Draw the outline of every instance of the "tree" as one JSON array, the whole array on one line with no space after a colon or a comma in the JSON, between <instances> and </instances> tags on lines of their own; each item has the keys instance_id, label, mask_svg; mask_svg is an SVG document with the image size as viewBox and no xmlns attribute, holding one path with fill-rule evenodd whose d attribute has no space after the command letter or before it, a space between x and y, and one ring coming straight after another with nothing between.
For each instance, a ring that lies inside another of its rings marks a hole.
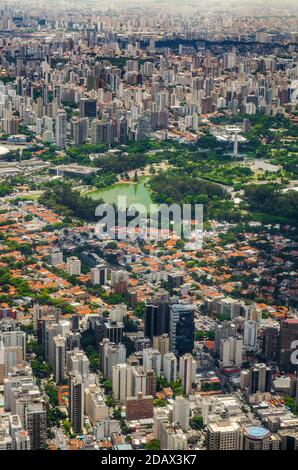
<instances>
[{"instance_id":1,"label":"tree","mask_svg":"<svg viewBox=\"0 0 298 470\"><path fill-rule=\"evenodd\" d=\"M160 441L156 439L154 439L152 440L147 443L146 442L145 449L148 450L160 450Z\"/></svg>"},{"instance_id":2,"label":"tree","mask_svg":"<svg viewBox=\"0 0 298 470\"><path fill-rule=\"evenodd\" d=\"M284 400L285 406L287 406L292 412L294 414L298 416L298 409L295 402L295 399L289 396L285 396Z\"/></svg>"},{"instance_id":3,"label":"tree","mask_svg":"<svg viewBox=\"0 0 298 470\"><path fill-rule=\"evenodd\" d=\"M154 406L162 407L166 406L166 401L161 399L155 399L153 402Z\"/></svg>"},{"instance_id":4,"label":"tree","mask_svg":"<svg viewBox=\"0 0 298 470\"><path fill-rule=\"evenodd\" d=\"M137 323L127 317L125 317L123 321L124 327L124 331L127 332L138 332L138 327Z\"/></svg>"},{"instance_id":5,"label":"tree","mask_svg":"<svg viewBox=\"0 0 298 470\"><path fill-rule=\"evenodd\" d=\"M113 407L115 404L114 400L112 396L109 396L106 400L105 402L108 407Z\"/></svg>"},{"instance_id":6,"label":"tree","mask_svg":"<svg viewBox=\"0 0 298 470\"><path fill-rule=\"evenodd\" d=\"M192 429L198 430L203 428L204 426L203 420L202 416L195 416L190 419L190 425Z\"/></svg>"},{"instance_id":7,"label":"tree","mask_svg":"<svg viewBox=\"0 0 298 470\"><path fill-rule=\"evenodd\" d=\"M134 310L134 315L139 318L143 318L144 316L145 306L145 302L138 302Z\"/></svg>"},{"instance_id":8,"label":"tree","mask_svg":"<svg viewBox=\"0 0 298 470\"><path fill-rule=\"evenodd\" d=\"M112 391L112 383L108 380L107 379L102 382L102 385L106 393L110 394Z\"/></svg>"},{"instance_id":9,"label":"tree","mask_svg":"<svg viewBox=\"0 0 298 470\"><path fill-rule=\"evenodd\" d=\"M171 387L175 396L179 395L183 395L183 390L182 383L180 379L176 379L178 380L176 382L172 382L170 383L170 387Z\"/></svg>"},{"instance_id":10,"label":"tree","mask_svg":"<svg viewBox=\"0 0 298 470\"><path fill-rule=\"evenodd\" d=\"M54 383L48 382L45 386L44 390L48 397L49 403L50 405L54 407L58 406L59 402L58 397L58 392L56 387Z\"/></svg>"}]
</instances>

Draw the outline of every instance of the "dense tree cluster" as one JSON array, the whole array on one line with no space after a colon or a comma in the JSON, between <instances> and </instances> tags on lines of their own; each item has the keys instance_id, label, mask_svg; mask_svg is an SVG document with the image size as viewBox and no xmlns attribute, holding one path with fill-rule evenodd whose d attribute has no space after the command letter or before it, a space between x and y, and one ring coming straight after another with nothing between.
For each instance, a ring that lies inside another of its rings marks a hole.
<instances>
[{"instance_id":1,"label":"dense tree cluster","mask_svg":"<svg viewBox=\"0 0 298 470\"><path fill-rule=\"evenodd\" d=\"M66 215L72 215L78 218L89 221L96 220L95 213L96 207L104 201L95 201L86 196L81 196L79 191L73 190L69 184L59 182L59 184L51 185L40 198L40 202L58 212L62 212Z\"/></svg>"},{"instance_id":2,"label":"dense tree cluster","mask_svg":"<svg viewBox=\"0 0 298 470\"><path fill-rule=\"evenodd\" d=\"M278 185L267 184L265 185L248 185L245 190L245 195L251 210L255 212L259 212L293 220L298 222L298 191L291 190L284 192L282 190Z\"/></svg>"}]
</instances>

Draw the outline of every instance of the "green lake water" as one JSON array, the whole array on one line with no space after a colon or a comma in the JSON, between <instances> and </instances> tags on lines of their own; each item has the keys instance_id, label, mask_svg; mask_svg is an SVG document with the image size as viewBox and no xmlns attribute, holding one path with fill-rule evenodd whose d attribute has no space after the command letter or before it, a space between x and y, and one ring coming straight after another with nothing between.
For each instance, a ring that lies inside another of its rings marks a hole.
<instances>
[{"instance_id":1,"label":"green lake water","mask_svg":"<svg viewBox=\"0 0 298 470\"><path fill-rule=\"evenodd\" d=\"M150 193L150 189L148 183L149 179L148 177L144 177L140 178L138 182L124 183L117 183L112 185L111 187L100 190L97 190L86 193L86 195L94 200L102 199L106 203L114 204L118 205L119 201L119 198L126 197L126 208L133 204L141 204L147 208L145 209L150 209L150 204L153 204Z\"/></svg>"}]
</instances>

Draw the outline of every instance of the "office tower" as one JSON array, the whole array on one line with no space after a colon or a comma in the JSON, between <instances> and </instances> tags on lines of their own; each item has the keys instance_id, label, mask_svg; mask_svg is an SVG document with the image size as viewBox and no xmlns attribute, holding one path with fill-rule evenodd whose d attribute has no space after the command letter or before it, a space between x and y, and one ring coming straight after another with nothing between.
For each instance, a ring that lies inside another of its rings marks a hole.
<instances>
[{"instance_id":1,"label":"office tower","mask_svg":"<svg viewBox=\"0 0 298 470\"><path fill-rule=\"evenodd\" d=\"M144 337L140 338L137 338L135 341L135 348L136 352L138 352L142 351L147 348L151 348L152 344L151 345L151 341L149 338L145 338Z\"/></svg>"},{"instance_id":2,"label":"office tower","mask_svg":"<svg viewBox=\"0 0 298 470\"><path fill-rule=\"evenodd\" d=\"M99 441L103 440L106 438L110 438L113 434L116 435L121 434L120 423L117 419L106 418L104 419L96 422L94 432L96 440Z\"/></svg>"},{"instance_id":3,"label":"office tower","mask_svg":"<svg viewBox=\"0 0 298 470\"><path fill-rule=\"evenodd\" d=\"M5 318L9 318L15 320L16 320L17 316L17 312L14 309L5 307L4 308L0 308L0 320Z\"/></svg>"},{"instance_id":4,"label":"office tower","mask_svg":"<svg viewBox=\"0 0 298 470\"><path fill-rule=\"evenodd\" d=\"M22 429L22 425L20 419L18 415L10 415L9 418L9 432L12 439L12 450L22 450L21 448L17 448L16 438L19 432L22 431L26 434L29 447L28 450L30 449L30 438L28 432ZM23 449L26 450L26 448Z\"/></svg>"},{"instance_id":5,"label":"office tower","mask_svg":"<svg viewBox=\"0 0 298 470\"><path fill-rule=\"evenodd\" d=\"M26 430L28 431L30 439L30 445L32 450L44 449L46 444L46 410L44 402L38 402L34 403L29 403L26 408Z\"/></svg>"},{"instance_id":6,"label":"office tower","mask_svg":"<svg viewBox=\"0 0 298 470\"><path fill-rule=\"evenodd\" d=\"M7 420L5 420L5 418L0 417L0 451L5 450L12 450L12 439L9 433L9 429Z\"/></svg>"},{"instance_id":7,"label":"office tower","mask_svg":"<svg viewBox=\"0 0 298 470\"><path fill-rule=\"evenodd\" d=\"M147 304L145 309L144 330L144 334L146 338L150 338L152 341L154 336L160 336L166 333L169 333L169 321L170 315L169 306L169 302L157 299L156 300L156 304Z\"/></svg>"},{"instance_id":8,"label":"office tower","mask_svg":"<svg viewBox=\"0 0 298 470\"><path fill-rule=\"evenodd\" d=\"M192 390L192 385L195 381L196 367L196 362L191 354L185 354L179 358L179 377L182 383L183 390L186 395L190 394Z\"/></svg>"},{"instance_id":9,"label":"office tower","mask_svg":"<svg viewBox=\"0 0 298 470\"><path fill-rule=\"evenodd\" d=\"M236 337L231 337L221 340L220 360L222 367L234 365L239 366L242 364L243 340L242 336L238 336Z\"/></svg>"},{"instance_id":10,"label":"office tower","mask_svg":"<svg viewBox=\"0 0 298 470\"><path fill-rule=\"evenodd\" d=\"M128 288L125 294L125 297L128 304L130 308L134 309L136 307L137 303L137 292L136 290L132 288Z\"/></svg>"},{"instance_id":11,"label":"office tower","mask_svg":"<svg viewBox=\"0 0 298 470\"><path fill-rule=\"evenodd\" d=\"M66 147L66 143L67 123L67 115L64 109L58 109L57 111L55 123L55 139L56 145L58 149L62 149Z\"/></svg>"},{"instance_id":12,"label":"office tower","mask_svg":"<svg viewBox=\"0 0 298 470\"><path fill-rule=\"evenodd\" d=\"M166 421L160 421L160 448L163 450L188 450L187 438L184 432L179 428L172 426L172 424Z\"/></svg>"},{"instance_id":13,"label":"office tower","mask_svg":"<svg viewBox=\"0 0 298 470\"><path fill-rule=\"evenodd\" d=\"M207 450L241 450L241 428L238 422L232 422L228 420L219 420L213 423L209 423L207 427Z\"/></svg>"},{"instance_id":14,"label":"office tower","mask_svg":"<svg viewBox=\"0 0 298 470\"><path fill-rule=\"evenodd\" d=\"M54 379L57 384L62 383L65 377L66 357L66 338L60 335L53 337L53 369Z\"/></svg>"},{"instance_id":15,"label":"office tower","mask_svg":"<svg viewBox=\"0 0 298 470\"><path fill-rule=\"evenodd\" d=\"M84 412L88 417L93 426L98 420L106 419L109 415L109 409L105 402L103 395L101 390L96 383L88 383L88 380L86 380L84 390Z\"/></svg>"},{"instance_id":16,"label":"office tower","mask_svg":"<svg viewBox=\"0 0 298 470\"><path fill-rule=\"evenodd\" d=\"M281 441L280 437L276 434L271 434L269 430L263 427L259 426L247 426L241 431L242 443L241 450L279 450L280 448Z\"/></svg>"},{"instance_id":17,"label":"office tower","mask_svg":"<svg viewBox=\"0 0 298 470\"><path fill-rule=\"evenodd\" d=\"M26 333L18 329L15 329L11 331L0 331L0 342L3 341L3 344L5 348L12 347L17 347L21 348L22 354L22 359L26 359ZM16 327L19 328L19 326Z\"/></svg>"},{"instance_id":18,"label":"office tower","mask_svg":"<svg viewBox=\"0 0 298 470\"><path fill-rule=\"evenodd\" d=\"M130 365L124 363L122 364L118 364L113 366L112 379L112 387L114 400L119 402L124 403L127 398L131 396L132 388L132 369Z\"/></svg>"},{"instance_id":19,"label":"office tower","mask_svg":"<svg viewBox=\"0 0 298 470\"><path fill-rule=\"evenodd\" d=\"M189 428L190 412L190 406L188 400L187 400L182 396L177 396L174 401L173 404L173 416L172 420L174 424L179 425L182 429L182 430L186 432Z\"/></svg>"},{"instance_id":20,"label":"office tower","mask_svg":"<svg viewBox=\"0 0 298 470\"><path fill-rule=\"evenodd\" d=\"M71 322L67 320L59 320L58 327L58 333L64 337L66 337L70 334Z\"/></svg>"},{"instance_id":21,"label":"office tower","mask_svg":"<svg viewBox=\"0 0 298 470\"><path fill-rule=\"evenodd\" d=\"M183 274L179 273L169 273L168 278L168 285L170 290L172 290L180 287L184 282L184 278Z\"/></svg>"},{"instance_id":22,"label":"office tower","mask_svg":"<svg viewBox=\"0 0 298 470\"><path fill-rule=\"evenodd\" d=\"M13 389L18 388L22 388L23 384L26 387L34 387L34 379L32 375L32 370L30 366L21 364L21 366L17 366L10 370L8 374L7 378L4 379L4 411L11 411L12 406L13 394Z\"/></svg>"},{"instance_id":23,"label":"office tower","mask_svg":"<svg viewBox=\"0 0 298 470\"><path fill-rule=\"evenodd\" d=\"M126 118L122 118L117 121L117 128L118 142L121 144L127 144L128 140L129 140L128 129L128 123Z\"/></svg>"},{"instance_id":24,"label":"office tower","mask_svg":"<svg viewBox=\"0 0 298 470\"><path fill-rule=\"evenodd\" d=\"M223 57L223 65L224 69L231 69L235 66L236 62L236 54L234 53L225 53Z\"/></svg>"},{"instance_id":25,"label":"office tower","mask_svg":"<svg viewBox=\"0 0 298 470\"><path fill-rule=\"evenodd\" d=\"M156 378L156 374L154 370L152 369L146 369L145 374L146 372L146 395L150 395L155 396L156 394L157 383Z\"/></svg>"},{"instance_id":26,"label":"office tower","mask_svg":"<svg viewBox=\"0 0 298 470\"><path fill-rule=\"evenodd\" d=\"M55 322L47 322L45 325L45 331L43 339L43 348L45 360L49 361L52 366L53 366L54 362L54 340L53 342L54 337L58 336L59 334L59 324Z\"/></svg>"},{"instance_id":27,"label":"office tower","mask_svg":"<svg viewBox=\"0 0 298 470\"><path fill-rule=\"evenodd\" d=\"M58 249L60 248L53 248L50 252L48 259L48 263L53 266L55 266L63 263L63 253Z\"/></svg>"},{"instance_id":28,"label":"office tower","mask_svg":"<svg viewBox=\"0 0 298 470\"><path fill-rule=\"evenodd\" d=\"M49 359L49 345L50 345L48 333L51 325L53 325L53 328L57 328L57 331L52 337L56 336L58 334L58 330L57 315L51 314L45 315L43 310L41 306L40 308L36 309L38 317L37 322L37 334L38 340L42 345L42 350L46 361Z\"/></svg>"},{"instance_id":29,"label":"office tower","mask_svg":"<svg viewBox=\"0 0 298 470\"><path fill-rule=\"evenodd\" d=\"M80 256L80 258L84 264L92 268L99 266L105 266L106 268L106 264L104 260L99 256L96 253L87 251L83 251Z\"/></svg>"},{"instance_id":30,"label":"office tower","mask_svg":"<svg viewBox=\"0 0 298 470\"><path fill-rule=\"evenodd\" d=\"M21 429L14 436L12 444L12 450L31 450L31 444L30 437L28 431Z\"/></svg>"},{"instance_id":31,"label":"office tower","mask_svg":"<svg viewBox=\"0 0 298 470\"><path fill-rule=\"evenodd\" d=\"M78 434L82 432L82 430L84 423L84 385L83 380L81 375L77 373L70 374L69 387L69 397L68 401L69 405L69 416L72 426L74 433Z\"/></svg>"},{"instance_id":32,"label":"office tower","mask_svg":"<svg viewBox=\"0 0 298 470\"><path fill-rule=\"evenodd\" d=\"M81 275L81 262L77 257L73 256L72 257L68 257L66 261L66 265L67 273L71 276L77 276Z\"/></svg>"},{"instance_id":33,"label":"office tower","mask_svg":"<svg viewBox=\"0 0 298 470\"><path fill-rule=\"evenodd\" d=\"M81 145L85 143L87 139L88 135L88 126L89 128L88 118L72 118L71 123L71 135L75 145Z\"/></svg>"},{"instance_id":34,"label":"office tower","mask_svg":"<svg viewBox=\"0 0 298 470\"><path fill-rule=\"evenodd\" d=\"M295 371L295 364L292 364L291 359L291 355L294 349L292 345L298 338L298 320L294 319L286 319L281 321L280 326L279 354L279 366L281 370L290 371L288 370Z\"/></svg>"},{"instance_id":35,"label":"office tower","mask_svg":"<svg viewBox=\"0 0 298 470\"><path fill-rule=\"evenodd\" d=\"M241 316L243 316L244 312L244 307L242 302L231 298L225 298L213 299L211 298L206 301L207 310L214 314L218 315L222 315L226 318L228 318L232 320ZM223 322L226 324L229 322Z\"/></svg>"},{"instance_id":36,"label":"office tower","mask_svg":"<svg viewBox=\"0 0 298 470\"><path fill-rule=\"evenodd\" d=\"M177 360L176 356L172 353L168 353L164 355L163 360L163 374L168 383L172 382L176 382L177 378Z\"/></svg>"},{"instance_id":37,"label":"office tower","mask_svg":"<svg viewBox=\"0 0 298 470\"><path fill-rule=\"evenodd\" d=\"M236 326L233 322L227 321L225 321L220 323L215 326L215 352L218 356L220 354L221 342L222 339L225 339L229 337L235 337L237 334L237 330Z\"/></svg>"},{"instance_id":38,"label":"office tower","mask_svg":"<svg viewBox=\"0 0 298 470\"><path fill-rule=\"evenodd\" d=\"M174 352L178 356L187 353L192 353L194 346L194 332L195 328L194 321L194 307L190 305L182 304L175 304L170 306L170 351Z\"/></svg>"},{"instance_id":39,"label":"office tower","mask_svg":"<svg viewBox=\"0 0 298 470\"><path fill-rule=\"evenodd\" d=\"M116 293L125 293L126 290L128 286L129 278L129 274L127 271L119 270L117 271L111 271L111 284Z\"/></svg>"},{"instance_id":40,"label":"office tower","mask_svg":"<svg viewBox=\"0 0 298 470\"><path fill-rule=\"evenodd\" d=\"M164 334L160 336L154 336L153 339L153 349L160 351L161 355L161 367L163 371L163 363L164 355L168 353L169 351L169 336L168 334Z\"/></svg>"},{"instance_id":41,"label":"office tower","mask_svg":"<svg viewBox=\"0 0 298 470\"><path fill-rule=\"evenodd\" d=\"M272 383L272 369L265 364L261 363L256 365L250 369L250 384L249 389L250 393L263 392L270 392Z\"/></svg>"},{"instance_id":42,"label":"office tower","mask_svg":"<svg viewBox=\"0 0 298 470\"><path fill-rule=\"evenodd\" d=\"M116 305L111 307L110 312L110 318L111 322L123 322L124 319L127 315L127 305L125 304L118 304Z\"/></svg>"},{"instance_id":43,"label":"office tower","mask_svg":"<svg viewBox=\"0 0 298 470\"><path fill-rule=\"evenodd\" d=\"M147 378L146 373L143 367L141 366L133 366L132 369L132 396L137 396L138 392L142 392L145 396L147 393Z\"/></svg>"},{"instance_id":44,"label":"office tower","mask_svg":"<svg viewBox=\"0 0 298 470\"><path fill-rule=\"evenodd\" d=\"M104 320L102 322L96 323L95 330L96 337L99 343L100 342L104 339L102 338L107 338L112 342L116 344L122 343L124 326L122 322L114 322L107 320L108 321Z\"/></svg>"},{"instance_id":45,"label":"office tower","mask_svg":"<svg viewBox=\"0 0 298 470\"><path fill-rule=\"evenodd\" d=\"M77 372L79 374L84 378L89 372L89 368L90 362L88 358L84 352L79 350L80 349L76 348L71 351L67 351L66 355L67 359L67 368L68 372L73 373Z\"/></svg>"},{"instance_id":46,"label":"office tower","mask_svg":"<svg viewBox=\"0 0 298 470\"><path fill-rule=\"evenodd\" d=\"M241 390L249 390L250 386L250 375L251 375L249 370L242 370L240 374L240 386Z\"/></svg>"},{"instance_id":47,"label":"office tower","mask_svg":"<svg viewBox=\"0 0 298 470\"><path fill-rule=\"evenodd\" d=\"M206 96L201 98L201 114L209 114L213 112L213 108L212 99L210 96Z\"/></svg>"},{"instance_id":48,"label":"office tower","mask_svg":"<svg viewBox=\"0 0 298 470\"><path fill-rule=\"evenodd\" d=\"M277 362L278 360L279 348L279 331L277 327L266 327L263 332L262 339L262 353L266 362Z\"/></svg>"},{"instance_id":49,"label":"office tower","mask_svg":"<svg viewBox=\"0 0 298 470\"><path fill-rule=\"evenodd\" d=\"M145 370L150 369L152 369L155 373L157 377L160 377L161 373L161 354L158 350L150 349L152 348L147 348L143 350L143 366Z\"/></svg>"},{"instance_id":50,"label":"office tower","mask_svg":"<svg viewBox=\"0 0 298 470\"><path fill-rule=\"evenodd\" d=\"M151 369L146 370L141 366L132 366L132 389L131 396L137 396L138 392L142 392L144 396L145 395L150 395L155 396L156 392L156 376L155 372Z\"/></svg>"},{"instance_id":51,"label":"office tower","mask_svg":"<svg viewBox=\"0 0 298 470\"><path fill-rule=\"evenodd\" d=\"M72 350L76 348L79 348L80 350L81 344L81 335L79 331L76 331L74 330L69 333L68 333L66 338L67 342L67 348L68 350Z\"/></svg>"},{"instance_id":52,"label":"office tower","mask_svg":"<svg viewBox=\"0 0 298 470\"><path fill-rule=\"evenodd\" d=\"M104 264L100 264L102 265L98 265L90 270L91 277L91 281L92 285L98 285L103 286L107 284L107 266Z\"/></svg>"},{"instance_id":53,"label":"office tower","mask_svg":"<svg viewBox=\"0 0 298 470\"><path fill-rule=\"evenodd\" d=\"M153 396L149 395L145 397L142 392L139 392L136 397L128 397L126 401L126 420L130 420L149 419L153 417Z\"/></svg>"},{"instance_id":54,"label":"office tower","mask_svg":"<svg viewBox=\"0 0 298 470\"><path fill-rule=\"evenodd\" d=\"M73 315L72 313L71 322L71 328L73 332L75 332L79 330L79 324L80 318L78 314L74 313Z\"/></svg>"},{"instance_id":55,"label":"office tower","mask_svg":"<svg viewBox=\"0 0 298 470\"><path fill-rule=\"evenodd\" d=\"M151 115L148 111L138 118L137 125L137 131L136 140L145 140L150 138L151 132L152 131L151 124Z\"/></svg>"},{"instance_id":56,"label":"office tower","mask_svg":"<svg viewBox=\"0 0 298 470\"><path fill-rule=\"evenodd\" d=\"M255 321L251 321L247 320L244 323L244 334L243 338L244 342L244 348L250 350L255 350L257 346L257 326Z\"/></svg>"},{"instance_id":57,"label":"office tower","mask_svg":"<svg viewBox=\"0 0 298 470\"><path fill-rule=\"evenodd\" d=\"M115 344L111 342L105 344L101 352L102 356L101 359L103 374L108 380L112 381L113 367L116 365L126 363L126 347L122 344Z\"/></svg>"},{"instance_id":58,"label":"office tower","mask_svg":"<svg viewBox=\"0 0 298 470\"><path fill-rule=\"evenodd\" d=\"M91 123L91 143L93 144L104 143L112 143L115 141L117 132L117 123L113 121L107 122L102 122L98 120L93 120Z\"/></svg>"},{"instance_id":59,"label":"office tower","mask_svg":"<svg viewBox=\"0 0 298 470\"><path fill-rule=\"evenodd\" d=\"M5 347L2 340L0 338L0 384L4 384L4 379L6 378L11 370L12 369L17 366L23 364L23 358L22 349L19 347L10 346L12 347Z\"/></svg>"},{"instance_id":60,"label":"office tower","mask_svg":"<svg viewBox=\"0 0 298 470\"><path fill-rule=\"evenodd\" d=\"M80 117L83 118L96 118L97 112L97 104L95 99L87 98L84 97L80 99Z\"/></svg>"}]
</instances>

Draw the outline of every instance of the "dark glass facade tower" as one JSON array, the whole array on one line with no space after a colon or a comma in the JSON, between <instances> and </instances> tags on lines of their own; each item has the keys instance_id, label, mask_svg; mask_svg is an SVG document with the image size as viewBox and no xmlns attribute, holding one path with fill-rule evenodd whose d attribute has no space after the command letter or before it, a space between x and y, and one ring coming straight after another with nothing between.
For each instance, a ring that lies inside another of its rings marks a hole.
<instances>
[{"instance_id":1,"label":"dark glass facade tower","mask_svg":"<svg viewBox=\"0 0 298 470\"><path fill-rule=\"evenodd\" d=\"M185 304L175 304L170 306L170 350L178 356L180 356L186 353L192 353L194 346L194 334L195 330L194 317L194 310L193 306Z\"/></svg>"}]
</instances>

